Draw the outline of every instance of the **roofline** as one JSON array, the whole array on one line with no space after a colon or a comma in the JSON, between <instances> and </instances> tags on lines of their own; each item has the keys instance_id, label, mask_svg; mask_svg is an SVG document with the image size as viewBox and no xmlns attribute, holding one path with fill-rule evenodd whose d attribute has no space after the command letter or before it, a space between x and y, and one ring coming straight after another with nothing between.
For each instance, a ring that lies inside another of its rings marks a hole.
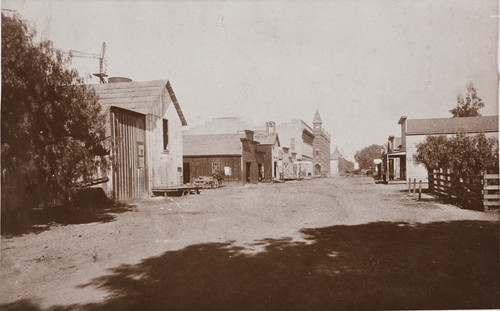
<instances>
[{"instance_id":1,"label":"roofline","mask_svg":"<svg viewBox=\"0 0 500 311\"><path fill-rule=\"evenodd\" d=\"M110 112L112 112L116 110L121 110L125 111L129 113L138 114L144 116L146 116L148 113L141 112L130 109L129 109L114 105L110 105L106 110L105 113Z\"/></svg>"},{"instance_id":2,"label":"roofline","mask_svg":"<svg viewBox=\"0 0 500 311\"><path fill-rule=\"evenodd\" d=\"M240 157L243 155L239 154L204 154L200 155L183 155L183 157L195 158L198 157Z\"/></svg>"},{"instance_id":3,"label":"roofline","mask_svg":"<svg viewBox=\"0 0 500 311\"><path fill-rule=\"evenodd\" d=\"M167 80L166 87L173 102L176 110L181 120L183 126L187 126L188 125L186 120L181 109L176 97L169 80Z\"/></svg>"},{"instance_id":4,"label":"roofline","mask_svg":"<svg viewBox=\"0 0 500 311\"><path fill-rule=\"evenodd\" d=\"M407 131L406 136L410 136L429 135L438 135L457 134L462 133L466 134L477 133L475 134L486 133L497 133L500 131L496 130L479 130L481 131L476 130L472 130L468 131L464 130L459 130L461 131L457 131L437 132L408 132Z\"/></svg>"}]
</instances>

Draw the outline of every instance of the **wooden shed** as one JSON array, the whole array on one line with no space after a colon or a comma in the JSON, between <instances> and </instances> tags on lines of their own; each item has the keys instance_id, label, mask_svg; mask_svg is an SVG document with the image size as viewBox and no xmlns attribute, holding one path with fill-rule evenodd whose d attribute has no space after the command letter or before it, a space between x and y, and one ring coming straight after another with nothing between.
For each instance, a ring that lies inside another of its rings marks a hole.
<instances>
[{"instance_id":1,"label":"wooden shed","mask_svg":"<svg viewBox=\"0 0 500 311\"><path fill-rule=\"evenodd\" d=\"M202 176L211 176L217 172L224 174L224 185L233 185L249 183L257 183L259 179L262 166L262 155L257 150L257 143L253 138L254 132L247 130L242 133L224 134L201 134L190 135L189 130L184 132L183 138L184 176L184 182L188 183L193 179Z\"/></svg>"},{"instance_id":2,"label":"wooden shed","mask_svg":"<svg viewBox=\"0 0 500 311\"><path fill-rule=\"evenodd\" d=\"M145 197L152 194L152 189L178 186L182 184L182 135L181 128L187 124L171 85L168 80L141 82L122 82L94 85L90 86L95 90L107 119L107 134L109 138L112 161L112 168L108 174L109 182L103 186L106 193L119 200Z\"/></svg>"}]
</instances>

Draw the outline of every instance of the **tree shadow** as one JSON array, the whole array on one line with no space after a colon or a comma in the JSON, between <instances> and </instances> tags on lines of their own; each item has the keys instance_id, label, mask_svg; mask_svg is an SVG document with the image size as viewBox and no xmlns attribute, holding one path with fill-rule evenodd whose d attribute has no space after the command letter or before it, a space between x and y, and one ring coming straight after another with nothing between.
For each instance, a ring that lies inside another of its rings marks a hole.
<instances>
[{"instance_id":1,"label":"tree shadow","mask_svg":"<svg viewBox=\"0 0 500 311\"><path fill-rule=\"evenodd\" d=\"M51 206L41 209L34 209L22 216L22 221L7 221L2 218L2 235L8 237L18 236L29 233L39 233L48 230L54 226L60 225L83 224L96 222L103 223L111 222L115 220L115 215L121 213L133 210L135 206L127 203L114 201L106 197L102 188L89 188L84 191L79 192L71 206L60 205L56 206Z\"/></svg>"},{"instance_id":2,"label":"tree shadow","mask_svg":"<svg viewBox=\"0 0 500 311\"><path fill-rule=\"evenodd\" d=\"M294 241L288 238L260 240L251 245L239 246L229 242L192 245L180 250L166 252L159 256L148 258L136 265L122 265L80 287L94 287L107 291L110 297L101 303L65 306L55 306L54 310L300 310L361 309L443 309L500 308L499 228L497 222L475 221L455 221L418 224L380 222L361 225L303 229L305 241ZM3 307L9 310L42 310L28 301L24 300Z\"/></svg>"}]
</instances>

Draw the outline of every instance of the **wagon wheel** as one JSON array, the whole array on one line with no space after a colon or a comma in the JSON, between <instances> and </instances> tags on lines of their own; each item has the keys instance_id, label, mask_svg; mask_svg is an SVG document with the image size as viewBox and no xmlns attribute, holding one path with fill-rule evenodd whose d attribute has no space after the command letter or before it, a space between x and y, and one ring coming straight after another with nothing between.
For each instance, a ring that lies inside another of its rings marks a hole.
<instances>
[{"instance_id":1,"label":"wagon wheel","mask_svg":"<svg viewBox=\"0 0 500 311\"><path fill-rule=\"evenodd\" d=\"M218 188L219 187L219 183L218 180L214 180L212 183L212 188Z\"/></svg>"}]
</instances>

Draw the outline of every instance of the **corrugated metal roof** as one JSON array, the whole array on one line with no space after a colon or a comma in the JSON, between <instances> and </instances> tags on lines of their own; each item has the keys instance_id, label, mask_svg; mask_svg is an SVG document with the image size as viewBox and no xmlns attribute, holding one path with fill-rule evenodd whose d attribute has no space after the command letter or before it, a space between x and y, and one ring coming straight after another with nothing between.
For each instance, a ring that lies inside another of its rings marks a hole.
<instances>
[{"instance_id":1,"label":"corrugated metal roof","mask_svg":"<svg viewBox=\"0 0 500 311\"><path fill-rule=\"evenodd\" d=\"M170 96L183 125L187 125L186 121L179 104L168 80L154 80L156 81L134 82L125 82L88 85L94 89L99 98L99 102L105 112L111 107L116 107L144 114L152 114L162 118L162 116L156 105L160 100L164 90L166 89Z\"/></svg>"},{"instance_id":2,"label":"corrugated metal roof","mask_svg":"<svg viewBox=\"0 0 500 311\"><path fill-rule=\"evenodd\" d=\"M210 134L208 135L183 135L183 156L219 155L241 155L241 139L246 135L242 134Z\"/></svg>"},{"instance_id":3,"label":"corrugated metal roof","mask_svg":"<svg viewBox=\"0 0 500 311\"><path fill-rule=\"evenodd\" d=\"M406 133L408 135L419 135L442 134L452 134L461 132L466 133L493 132L498 132L498 116L479 116L475 117L451 118L418 119L408 119Z\"/></svg>"}]
</instances>

